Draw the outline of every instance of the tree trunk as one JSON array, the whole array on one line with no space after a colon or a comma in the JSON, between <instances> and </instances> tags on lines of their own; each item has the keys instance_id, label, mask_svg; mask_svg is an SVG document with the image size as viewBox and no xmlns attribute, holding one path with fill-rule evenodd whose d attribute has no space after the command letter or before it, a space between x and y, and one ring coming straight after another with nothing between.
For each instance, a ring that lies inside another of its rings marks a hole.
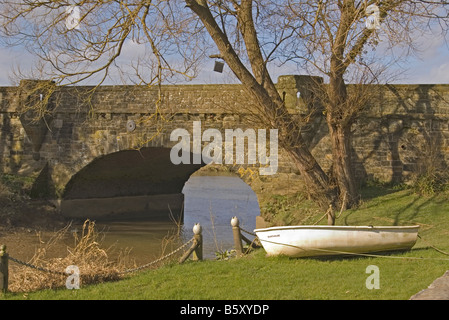
<instances>
[{"instance_id":1,"label":"tree trunk","mask_svg":"<svg viewBox=\"0 0 449 320\"><path fill-rule=\"evenodd\" d=\"M351 127L354 117L357 113L359 106L353 105L348 101L348 94L346 84L343 76L345 69L341 62L341 57L333 56L331 63L332 72L330 78L327 99L327 121L332 145L333 167L332 173L337 185L340 205L343 209L347 209L358 202L358 190L355 178L355 174L352 162L351 153Z\"/></svg>"},{"instance_id":2,"label":"tree trunk","mask_svg":"<svg viewBox=\"0 0 449 320\"><path fill-rule=\"evenodd\" d=\"M310 195L325 211L331 205L335 205L338 199L335 188L330 185L328 177L311 154L301 135L301 129L289 113L278 92L266 71L266 67L261 55L260 48L255 42L256 37L253 22L249 17L251 13L251 1L245 1L240 8L241 29L248 52L255 76L243 64L226 35L219 27L204 0L185 0L187 5L200 19L220 52L222 57L250 95L255 104L259 105L266 122L266 127L277 128L279 132L279 145L291 155L295 164L302 175Z\"/></svg>"},{"instance_id":3,"label":"tree trunk","mask_svg":"<svg viewBox=\"0 0 449 320\"><path fill-rule=\"evenodd\" d=\"M323 210L327 210L331 206L335 208L338 203L338 195L337 190L334 185L331 184L327 175L309 152L305 152L297 148L293 149L283 148L286 149L296 165L302 176L305 184L307 188L307 192L312 200L320 206Z\"/></svg>"},{"instance_id":4,"label":"tree trunk","mask_svg":"<svg viewBox=\"0 0 449 320\"><path fill-rule=\"evenodd\" d=\"M340 202L345 210L358 202L358 191L353 164L352 165L351 152L351 137L350 126L343 127L337 123L330 123L329 126L330 136L332 144L333 166L333 177L335 178L339 191L340 197Z\"/></svg>"}]
</instances>

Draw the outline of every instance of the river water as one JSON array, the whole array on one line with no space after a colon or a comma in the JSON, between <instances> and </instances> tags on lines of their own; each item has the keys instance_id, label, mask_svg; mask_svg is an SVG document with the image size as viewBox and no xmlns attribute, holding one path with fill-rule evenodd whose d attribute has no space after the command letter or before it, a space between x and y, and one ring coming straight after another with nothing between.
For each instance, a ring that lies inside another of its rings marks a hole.
<instances>
[{"instance_id":1,"label":"river water","mask_svg":"<svg viewBox=\"0 0 449 320\"><path fill-rule=\"evenodd\" d=\"M104 246L113 245L115 249L131 249L128 256L139 265L153 261L165 253L169 252L178 245L192 238L193 234L192 228L198 222L202 227L203 233L203 259L215 259L215 252L228 250L234 248L232 229L230 222L233 216L237 216L240 222L240 226L251 232L255 227L255 221L260 212L257 197L252 189L238 177L220 176L194 176L189 179L182 190L185 196L184 223L179 230L175 223L156 222L152 221L99 222L95 225L104 235ZM174 242L165 240L174 238ZM250 239L254 238L246 235Z\"/></svg>"}]
</instances>

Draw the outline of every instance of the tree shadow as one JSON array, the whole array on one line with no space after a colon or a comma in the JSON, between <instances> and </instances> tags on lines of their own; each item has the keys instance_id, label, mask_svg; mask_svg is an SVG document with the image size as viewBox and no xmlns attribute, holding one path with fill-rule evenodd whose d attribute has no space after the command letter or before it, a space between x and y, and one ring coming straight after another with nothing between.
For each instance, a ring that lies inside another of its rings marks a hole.
<instances>
[{"instance_id":1,"label":"tree shadow","mask_svg":"<svg viewBox=\"0 0 449 320\"><path fill-rule=\"evenodd\" d=\"M10 115L7 113L2 113L2 121L0 129L0 147L2 148L1 153L2 157L0 157L0 163L2 163L2 173L7 165L13 169L15 168L9 164L4 164L4 159L9 158L9 161L11 161L13 153L10 146L13 142L13 132L12 128ZM7 153L5 156L5 152ZM9 151L9 156L8 154Z\"/></svg>"},{"instance_id":2,"label":"tree shadow","mask_svg":"<svg viewBox=\"0 0 449 320\"><path fill-rule=\"evenodd\" d=\"M361 190L361 200L367 201L380 197L395 193L398 191L392 187L387 185L366 184Z\"/></svg>"},{"instance_id":3,"label":"tree shadow","mask_svg":"<svg viewBox=\"0 0 449 320\"><path fill-rule=\"evenodd\" d=\"M395 214L394 218L394 222L393 225L401 225L401 219L405 222L410 221L412 221L417 218L420 212L422 212L421 209L422 208L427 204L431 202L432 202L435 197L435 196L426 199L425 201L418 205L416 205L419 199L423 199L422 198L416 197L399 211ZM404 216L407 215L407 217Z\"/></svg>"},{"instance_id":4,"label":"tree shadow","mask_svg":"<svg viewBox=\"0 0 449 320\"><path fill-rule=\"evenodd\" d=\"M394 184L403 183L410 180L419 170L423 170L422 166L435 166L443 169L447 169L442 148L445 144L443 130L448 127L447 119L439 116L441 105L448 105L449 101L442 95L441 90L437 85L419 85L415 86L387 85L380 90L379 96L367 105L366 110L374 110L374 114L368 112L359 118L354 138L359 140L361 144L365 141L365 145L355 145L355 151L358 151L358 158L356 164L360 172L371 172L365 175L364 180L376 180L376 175L385 176L390 178L389 182ZM385 173L379 172L373 174L372 170L366 170L367 166L379 165Z\"/></svg>"}]
</instances>

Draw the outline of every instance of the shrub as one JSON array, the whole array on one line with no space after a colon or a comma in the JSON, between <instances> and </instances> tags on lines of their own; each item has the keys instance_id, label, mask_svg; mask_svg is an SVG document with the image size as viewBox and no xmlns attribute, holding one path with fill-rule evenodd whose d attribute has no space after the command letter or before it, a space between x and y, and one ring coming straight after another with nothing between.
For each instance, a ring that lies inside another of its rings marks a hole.
<instances>
[{"instance_id":1,"label":"shrub","mask_svg":"<svg viewBox=\"0 0 449 320\"><path fill-rule=\"evenodd\" d=\"M449 189L449 178L446 172L437 172L427 171L429 172L424 172L417 175L414 180L411 186L414 192L424 196L432 196L436 194L440 193Z\"/></svg>"}]
</instances>

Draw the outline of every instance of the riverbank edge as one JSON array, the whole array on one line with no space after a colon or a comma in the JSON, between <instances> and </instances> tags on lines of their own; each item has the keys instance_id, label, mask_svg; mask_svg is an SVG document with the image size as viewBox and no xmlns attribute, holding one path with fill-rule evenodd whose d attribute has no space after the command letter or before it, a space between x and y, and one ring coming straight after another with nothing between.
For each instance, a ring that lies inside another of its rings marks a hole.
<instances>
[{"instance_id":1,"label":"riverbank edge","mask_svg":"<svg viewBox=\"0 0 449 320\"><path fill-rule=\"evenodd\" d=\"M447 244L443 236L446 232L448 222L443 213L447 211L449 207L447 200L447 194L444 199L439 197L427 198L420 197L406 190L400 191L393 191L381 197L373 197L367 201L365 207L361 209L370 212L366 212L356 211L344 213L342 217L345 221L349 219L348 223L367 223L363 220L353 220L356 219L368 219L376 221L387 221L394 223L392 219L396 214L396 210L400 215L402 223L419 222L423 227L422 234L424 239L429 240L438 247L442 245L442 250L447 250ZM415 267L409 272L409 267L404 266L404 272L408 272L407 280L426 277L426 282L414 292L410 292L410 297L414 293L425 289L431 282L442 274L442 269L447 270L445 266L438 267L438 270L434 270L432 274L433 279L429 278L427 267ZM417 249L413 254L426 255L434 254L428 243L420 242ZM257 253L257 264L255 271L265 268L263 252L258 251L262 253ZM281 260L273 262L291 263L297 267L296 264L318 263L318 261L304 262L304 260ZM197 266L210 266L209 262L196 264L190 263L190 267ZM367 263L381 263L382 260L374 261L368 259ZM387 275L383 272L388 270L384 267L382 270L382 280ZM189 274L195 271L188 268L185 270ZM166 271L176 267L168 265ZM347 266L349 266L351 261L355 262L358 261L349 259ZM215 264L214 260L214 266L221 266L220 261ZM385 206L389 206L391 210L385 210ZM225 275L233 271L227 270ZM325 266L328 263L324 262L321 266ZM365 278L369 276L362 272ZM426 270L426 274L423 274L422 270ZM266 261L273 263L272 259ZM407 297L403 297L400 299L407 299ZM327 276L331 275L325 272ZM252 259L251 255L248 259Z\"/></svg>"}]
</instances>

